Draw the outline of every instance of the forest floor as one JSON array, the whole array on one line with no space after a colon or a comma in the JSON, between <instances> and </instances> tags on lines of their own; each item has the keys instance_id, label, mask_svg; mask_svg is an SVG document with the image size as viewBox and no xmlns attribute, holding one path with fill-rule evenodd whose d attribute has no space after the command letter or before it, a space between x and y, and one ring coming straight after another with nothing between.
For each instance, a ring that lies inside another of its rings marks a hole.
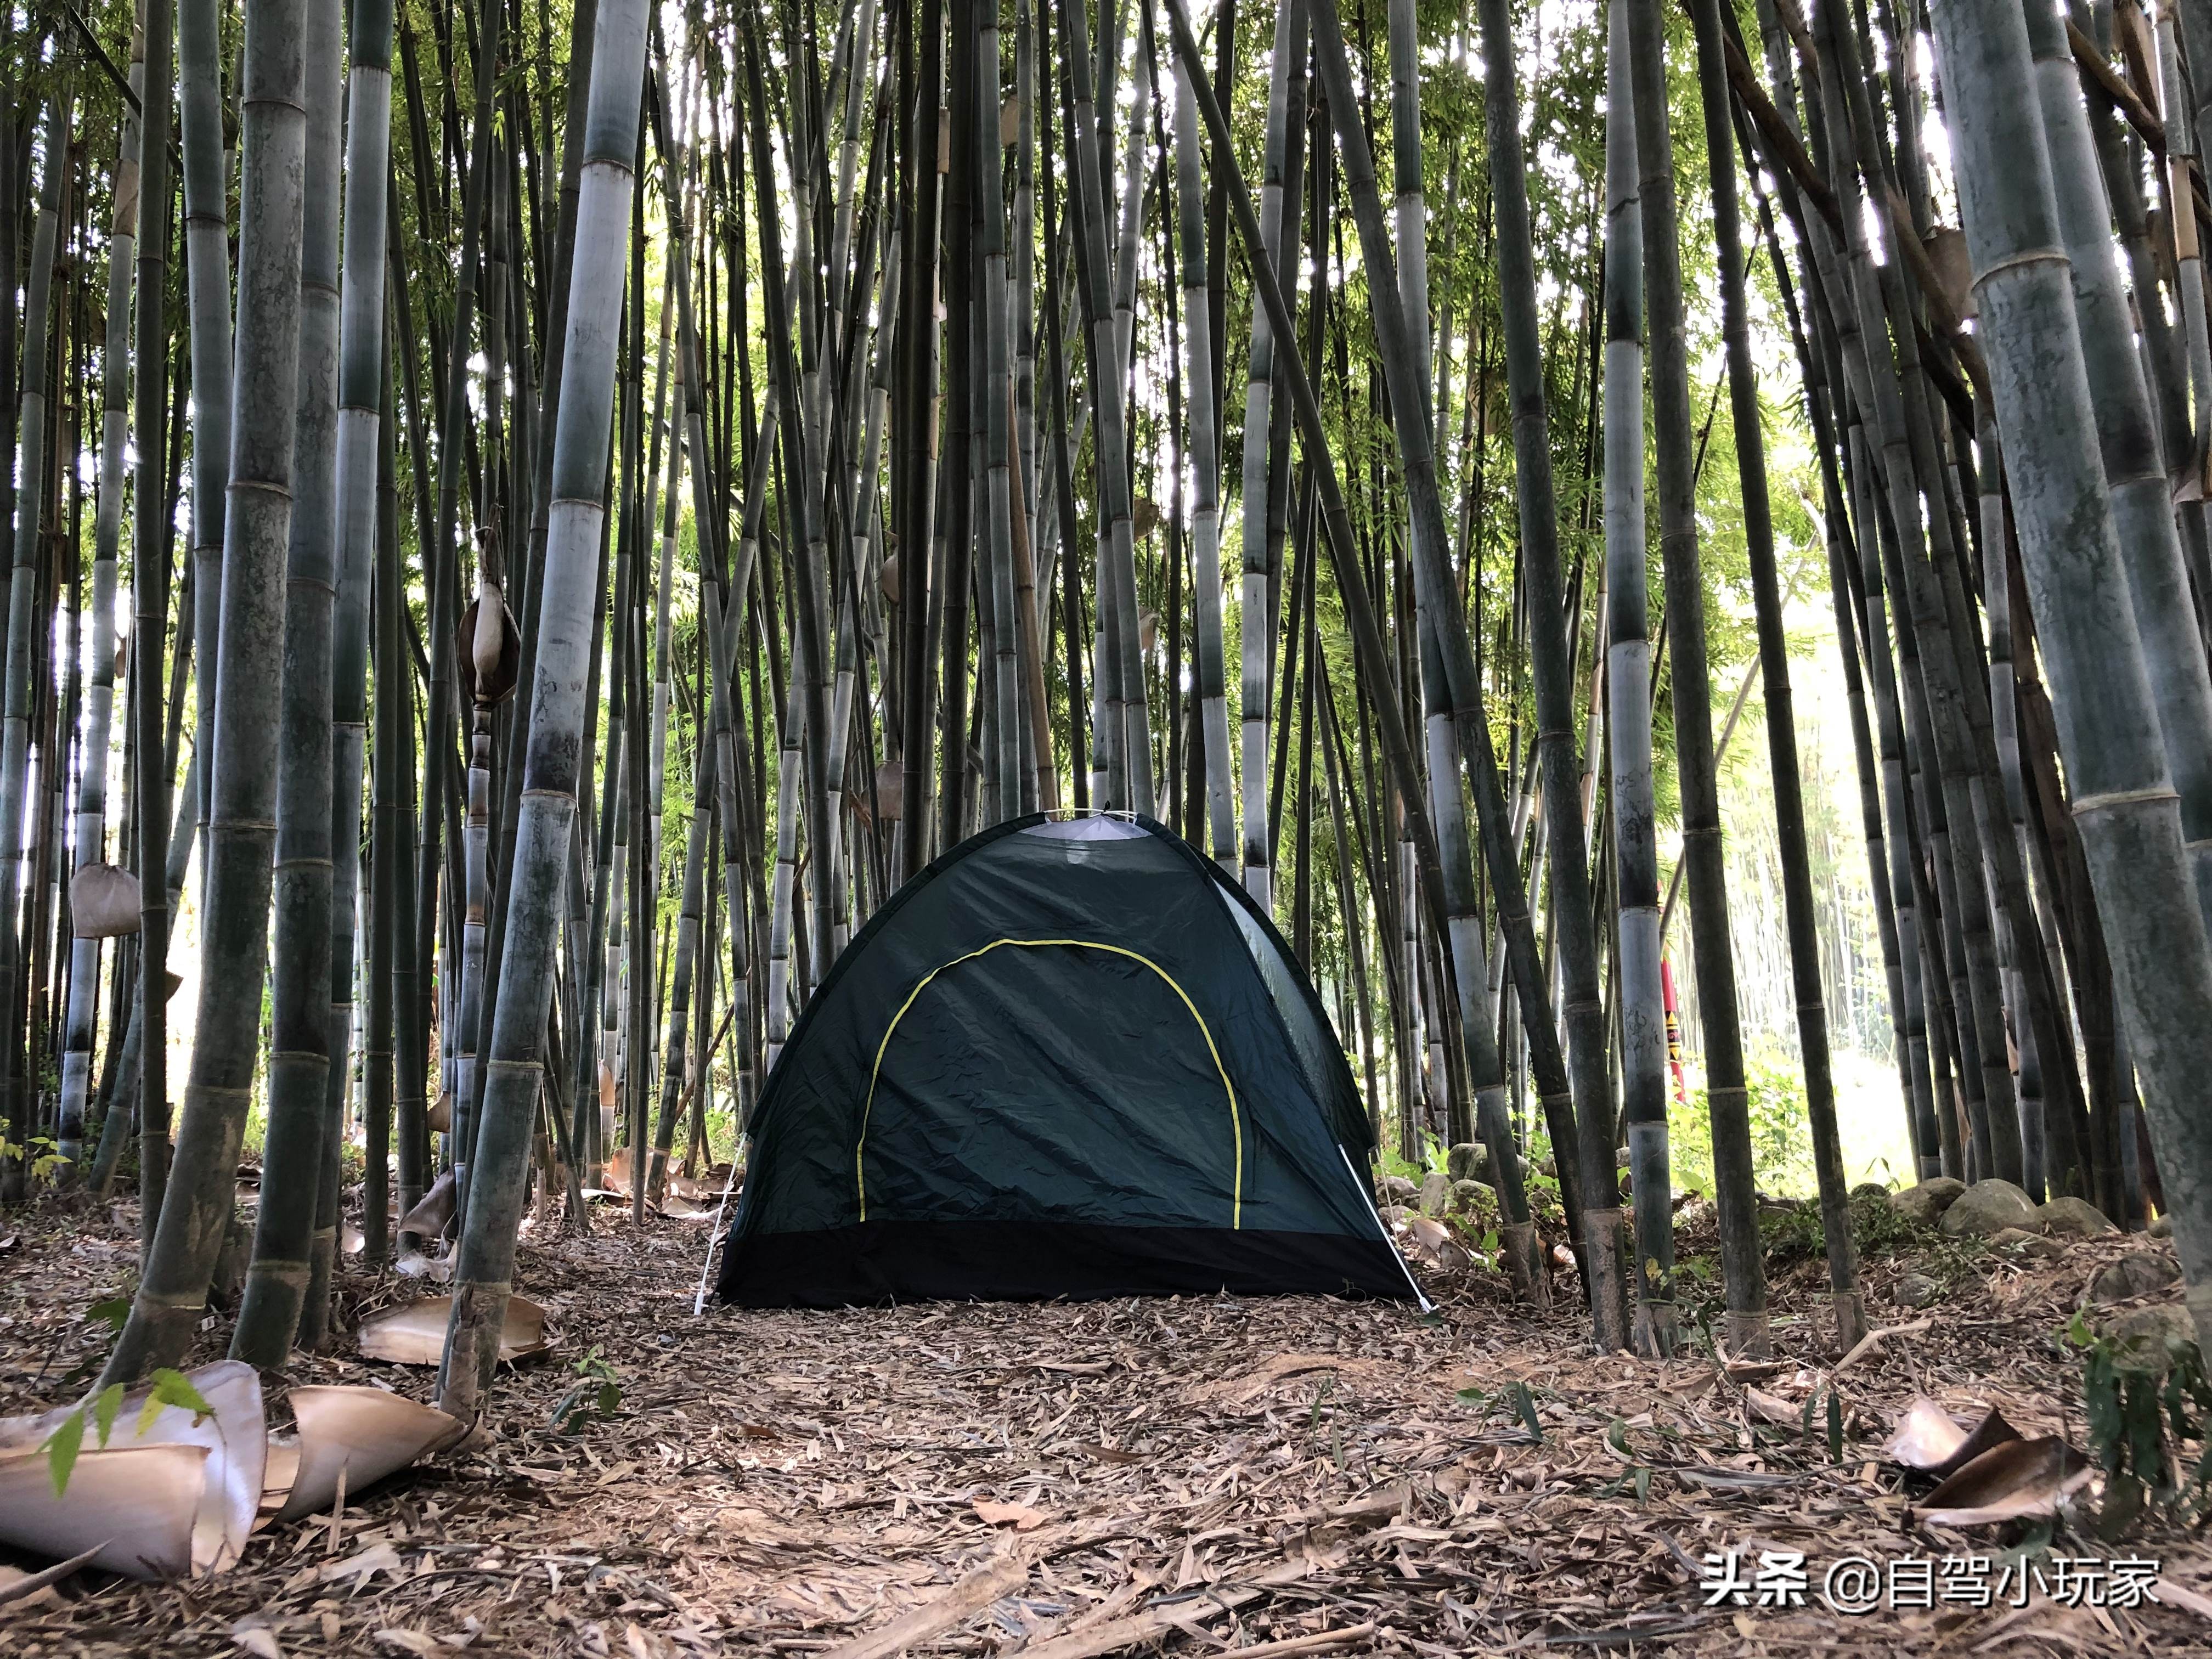
<instances>
[{"instance_id":1,"label":"forest floor","mask_svg":"<svg viewBox=\"0 0 2212 1659\"><path fill-rule=\"evenodd\" d=\"M2079 1364L2058 1336L2099 1267L2146 1241L2105 1239L2023 1261L1946 1242L1865 1264L1875 1324L1899 1327L1842 1374L1844 1458L1832 1459L1825 1398L1837 1357L1818 1337L1824 1270L1815 1259L1775 1261L1779 1363L1723 1370L1704 1352L1664 1364L1589 1354L1568 1277L1548 1316L1516 1310L1486 1277L1429 1282L1438 1309L1313 1299L1179 1299L1029 1306L942 1304L834 1313L691 1312L705 1224L655 1220L641 1230L602 1209L591 1237L527 1240L518 1281L550 1311L554 1352L501 1374L482 1446L439 1457L321 1517L261 1533L234 1571L187 1583L145 1585L88 1574L0 1613L0 1649L10 1655L521 1655L643 1659L721 1654L890 1656L903 1631L935 1626L913 1652L1070 1659L1127 1651L1455 1655L1503 1652L2212 1654L2212 1547L2176 1527L2148 1526L2118 1546L2060 1536L2057 1557L2134 1558L2189 1605L2099 1606L2031 1543L2026 1575L2000 1533L1906 1530L1907 1489L1878 1450L1898 1413L1924 1392L1966 1419L1994 1404L2022 1431L2083 1437ZM89 1308L127 1289L136 1259L136 1212L66 1210L59 1202L0 1221L0 1413L65 1401L82 1389L109 1337ZM1938 1579L1930 1606L1838 1616L1819 1596L1829 1566L1842 1559L1982 1558L1991 1606L1944 1601L1975 1577ZM1729 1553L1792 1601L1790 1556L1803 1559L1802 1605L1707 1606L1705 1556ZM299 1360L284 1382L374 1382L422 1398L429 1373L331 1356ZM551 1427L556 1407L594 1353L618 1380L615 1413ZM340 1296L347 1324L416 1288L354 1273ZM1925 1314L1896 1306L1892 1286L1908 1268L1937 1275L1947 1293ZM1810 1433L1759 1416L1818 1396ZM218 1358L224 1327L211 1320L199 1358Z\"/></svg>"}]
</instances>

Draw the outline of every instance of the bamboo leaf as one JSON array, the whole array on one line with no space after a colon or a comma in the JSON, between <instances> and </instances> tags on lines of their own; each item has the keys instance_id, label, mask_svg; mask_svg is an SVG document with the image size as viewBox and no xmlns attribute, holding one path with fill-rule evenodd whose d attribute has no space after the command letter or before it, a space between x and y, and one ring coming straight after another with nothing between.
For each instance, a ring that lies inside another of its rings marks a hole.
<instances>
[{"instance_id":1,"label":"bamboo leaf","mask_svg":"<svg viewBox=\"0 0 2212 1659\"><path fill-rule=\"evenodd\" d=\"M123 1401L124 1388L120 1382L110 1384L100 1393L94 1403L93 1410L100 1445L104 1448L106 1444Z\"/></svg>"},{"instance_id":2,"label":"bamboo leaf","mask_svg":"<svg viewBox=\"0 0 2212 1659\"><path fill-rule=\"evenodd\" d=\"M82 1444L85 1428L84 1413L81 1408L64 1419L44 1444L50 1473L58 1498L64 1493Z\"/></svg>"}]
</instances>

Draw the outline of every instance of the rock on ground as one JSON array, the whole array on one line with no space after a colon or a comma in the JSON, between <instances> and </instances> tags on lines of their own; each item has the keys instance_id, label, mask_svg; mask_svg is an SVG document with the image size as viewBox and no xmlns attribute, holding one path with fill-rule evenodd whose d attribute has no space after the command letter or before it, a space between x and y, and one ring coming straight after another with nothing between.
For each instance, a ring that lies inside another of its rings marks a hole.
<instances>
[{"instance_id":1,"label":"rock on ground","mask_svg":"<svg viewBox=\"0 0 2212 1659\"><path fill-rule=\"evenodd\" d=\"M1432 1218L1441 1218L1451 1208L1452 1184L1449 1176L1443 1171L1431 1170L1424 1177L1419 1188L1419 1206L1423 1212Z\"/></svg>"},{"instance_id":2,"label":"rock on ground","mask_svg":"<svg viewBox=\"0 0 2212 1659\"><path fill-rule=\"evenodd\" d=\"M2049 1200L2038 1209L2048 1234L2076 1237L2090 1237L2116 1233L2118 1230L2100 1209L2079 1197L2063 1196Z\"/></svg>"},{"instance_id":3,"label":"rock on ground","mask_svg":"<svg viewBox=\"0 0 2212 1659\"><path fill-rule=\"evenodd\" d=\"M1942 1294L1942 1286L1933 1277L1917 1272L1907 1272L1898 1279L1893 1289L1894 1299L1901 1305L1915 1309L1927 1306L1936 1301Z\"/></svg>"},{"instance_id":4,"label":"rock on ground","mask_svg":"<svg viewBox=\"0 0 2212 1659\"><path fill-rule=\"evenodd\" d=\"M1458 1143L1449 1148L1447 1161L1447 1173L1453 1182L1480 1179L1487 1174L1488 1157L1487 1148L1477 1143Z\"/></svg>"},{"instance_id":5,"label":"rock on ground","mask_svg":"<svg viewBox=\"0 0 2212 1659\"><path fill-rule=\"evenodd\" d=\"M2172 1259L2158 1251L2142 1250L2124 1255L2104 1267L2092 1282L2090 1298L2100 1305L2118 1303L2159 1291L2180 1280L2180 1270Z\"/></svg>"},{"instance_id":6,"label":"rock on ground","mask_svg":"<svg viewBox=\"0 0 2212 1659\"><path fill-rule=\"evenodd\" d=\"M2022 1188L2011 1182L1992 1177L1965 1189L1942 1212L1939 1228L1947 1237L1990 1236L2010 1227L2034 1233L2041 1232L2045 1224L2034 1203Z\"/></svg>"},{"instance_id":7,"label":"rock on ground","mask_svg":"<svg viewBox=\"0 0 2212 1659\"><path fill-rule=\"evenodd\" d=\"M2185 1308L2175 1302L2127 1310L2109 1320L2102 1331L2116 1347L2115 1365L2122 1370L2162 1376L2171 1365L2175 1351L2195 1344L2195 1325Z\"/></svg>"},{"instance_id":8,"label":"rock on ground","mask_svg":"<svg viewBox=\"0 0 2212 1659\"><path fill-rule=\"evenodd\" d=\"M1953 1177L1937 1176L1890 1195L1887 1201L1901 1214L1922 1225L1935 1225L1948 1208L1966 1190L1965 1183Z\"/></svg>"},{"instance_id":9,"label":"rock on ground","mask_svg":"<svg viewBox=\"0 0 2212 1659\"><path fill-rule=\"evenodd\" d=\"M2005 1227L1992 1235L1990 1241L1992 1246L2037 1256L2051 1257L2063 1254L2063 1245L2041 1234L2017 1227Z\"/></svg>"}]
</instances>

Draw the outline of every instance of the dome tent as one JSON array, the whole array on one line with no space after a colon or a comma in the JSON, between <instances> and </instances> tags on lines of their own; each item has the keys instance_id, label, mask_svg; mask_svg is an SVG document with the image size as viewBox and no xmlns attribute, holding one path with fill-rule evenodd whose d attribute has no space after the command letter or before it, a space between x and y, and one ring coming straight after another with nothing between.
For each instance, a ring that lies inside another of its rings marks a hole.
<instances>
[{"instance_id":1,"label":"dome tent","mask_svg":"<svg viewBox=\"0 0 2212 1659\"><path fill-rule=\"evenodd\" d=\"M750 1167L718 1278L722 1299L747 1306L835 1306L903 1299L1097 1297L1133 1294L1306 1292L1419 1297L1379 1219L1363 1171L1373 1141L1349 1068L1318 1001L1279 935L1243 892L1188 845L1151 819L1036 815L999 824L949 851L895 895L842 953L793 1032L749 1121Z\"/></svg>"}]
</instances>

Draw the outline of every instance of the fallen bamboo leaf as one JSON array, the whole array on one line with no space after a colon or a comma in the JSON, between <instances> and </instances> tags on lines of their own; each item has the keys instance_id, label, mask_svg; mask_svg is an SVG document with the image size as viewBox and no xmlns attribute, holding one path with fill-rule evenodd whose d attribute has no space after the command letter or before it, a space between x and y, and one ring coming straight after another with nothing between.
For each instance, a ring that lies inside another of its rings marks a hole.
<instances>
[{"instance_id":1,"label":"fallen bamboo leaf","mask_svg":"<svg viewBox=\"0 0 2212 1659\"><path fill-rule=\"evenodd\" d=\"M1340 1562L1341 1553L1332 1552L1327 1555L1294 1559L1286 1558L1257 1574L1211 1586L1199 1597L1176 1600L1135 1614L1033 1644L1023 1650L1022 1659L1095 1659L1149 1642L1217 1611L1229 1611L1262 1596L1267 1590L1297 1583Z\"/></svg>"},{"instance_id":2,"label":"fallen bamboo leaf","mask_svg":"<svg viewBox=\"0 0 2212 1659\"><path fill-rule=\"evenodd\" d=\"M2148 1587L2147 1593L2152 1600L2196 1613L2203 1617L2212 1620L2212 1599L2161 1577Z\"/></svg>"},{"instance_id":3,"label":"fallen bamboo leaf","mask_svg":"<svg viewBox=\"0 0 2212 1659\"><path fill-rule=\"evenodd\" d=\"M1024 1588L1031 1569L1026 1556L999 1559L961 1578L940 1595L896 1619L880 1629L830 1650L823 1659L883 1659L932 1639L959 1626L995 1601Z\"/></svg>"},{"instance_id":4,"label":"fallen bamboo leaf","mask_svg":"<svg viewBox=\"0 0 2212 1659\"><path fill-rule=\"evenodd\" d=\"M381 1571L403 1579L405 1574L404 1565L388 1540L369 1545L349 1558L324 1565L318 1574L325 1583L349 1577L354 1580L349 1590L356 1594L367 1581Z\"/></svg>"},{"instance_id":5,"label":"fallen bamboo leaf","mask_svg":"<svg viewBox=\"0 0 2212 1659\"><path fill-rule=\"evenodd\" d=\"M1043 1513L1028 1505L977 1499L972 1505L975 1513L988 1525L1012 1525L1017 1531L1028 1532L1042 1524L1046 1517Z\"/></svg>"},{"instance_id":6,"label":"fallen bamboo leaf","mask_svg":"<svg viewBox=\"0 0 2212 1659\"><path fill-rule=\"evenodd\" d=\"M1753 1416L1771 1424L1791 1427L1802 1425L1804 1409L1802 1406L1755 1388L1747 1388L1744 1392L1746 1402Z\"/></svg>"},{"instance_id":7,"label":"fallen bamboo leaf","mask_svg":"<svg viewBox=\"0 0 2212 1659\"><path fill-rule=\"evenodd\" d=\"M365 1358L401 1364L434 1365L441 1362L453 1303L449 1295L423 1299L373 1321L364 1322L358 1334L359 1350ZM500 1341L499 1359L509 1362L545 1351L550 1346L544 1334L544 1310L538 1304L520 1296L510 1296Z\"/></svg>"},{"instance_id":8,"label":"fallen bamboo leaf","mask_svg":"<svg viewBox=\"0 0 2212 1659\"><path fill-rule=\"evenodd\" d=\"M331 1507L340 1490L356 1493L460 1437L464 1425L448 1413L383 1389L365 1386L312 1386L295 1389L288 1398L298 1426L295 1436L270 1442L265 1507L274 1507L276 1521L293 1520Z\"/></svg>"},{"instance_id":9,"label":"fallen bamboo leaf","mask_svg":"<svg viewBox=\"0 0 2212 1659\"><path fill-rule=\"evenodd\" d=\"M374 1632L374 1639L380 1644L422 1656L436 1656L444 1650L436 1638L423 1632L387 1627Z\"/></svg>"},{"instance_id":10,"label":"fallen bamboo leaf","mask_svg":"<svg viewBox=\"0 0 2212 1659\"><path fill-rule=\"evenodd\" d=\"M1232 1650L1236 1659L1288 1659L1288 1656L1319 1651L1365 1639L1373 1634L1376 1627L1371 1620L1362 1624L1267 1642Z\"/></svg>"},{"instance_id":11,"label":"fallen bamboo leaf","mask_svg":"<svg viewBox=\"0 0 2212 1659\"><path fill-rule=\"evenodd\" d=\"M2086 1460L2058 1437L2009 1440L1984 1452L1954 1473L1907 1512L1907 1519L1925 1525L1959 1527L1993 1524L2008 1520L2041 1518L2055 1515L2060 1498L2087 1480L2094 1471Z\"/></svg>"},{"instance_id":12,"label":"fallen bamboo leaf","mask_svg":"<svg viewBox=\"0 0 2212 1659\"><path fill-rule=\"evenodd\" d=\"M1831 1380L1838 1376L1885 1340L1893 1337L1921 1334L1929 1329L1933 1322L1932 1318L1923 1318L1896 1325L1875 1328L1859 1340L1830 1372Z\"/></svg>"}]
</instances>

